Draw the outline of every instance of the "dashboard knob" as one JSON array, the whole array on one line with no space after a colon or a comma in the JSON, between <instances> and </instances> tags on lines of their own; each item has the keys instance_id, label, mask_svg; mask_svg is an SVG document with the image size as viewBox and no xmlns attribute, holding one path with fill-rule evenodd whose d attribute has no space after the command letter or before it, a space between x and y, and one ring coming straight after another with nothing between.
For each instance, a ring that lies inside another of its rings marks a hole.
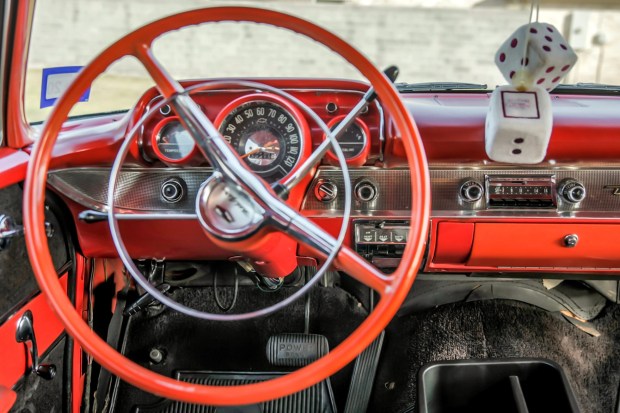
<instances>
[{"instance_id":1,"label":"dashboard knob","mask_svg":"<svg viewBox=\"0 0 620 413\"><path fill-rule=\"evenodd\" d=\"M337 195L338 189L336 184L329 180L323 179L319 179L316 184L314 188L314 194L317 200L321 202L327 203L333 201Z\"/></svg>"},{"instance_id":2,"label":"dashboard knob","mask_svg":"<svg viewBox=\"0 0 620 413\"><path fill-rule=\"evenodd\" d=\"M566 179L559 184L558 190L559 194L564 201L568 203L575 204L582 202L586 196L586 190L584 186L580 182L573 179Z\"/></svg>"},{"instance_id":3,"label":"dashboard knob","mask_svg":"<svg viewBox=\"0 0 620 413\"><path fill-rule=\"evenodd\" d=\"M354 189L354 193L357 200L361 202L371 202L377 197L378 191L374 183L367 180L363 180L356 184Z\"/></svg>"},{"instance_id":4,"label":"dashboard knob","mask_svg":"<svg viewBox=\"0 0 620 413\"><path fill-rule=\"evenodd\" d=\"M326 106L326 110L329 114L333 114L338 110L338 106L337 104L333 102L329 102Z\"/></svg>"},{"instance_id":5,"label":"dashboard knob","mask_svg":"<svg viewBox=\"0 0 620 413\"><path fill-rule=\"evenodd\" d=\"M186 193L186 186L184 181L178 178L170 178L162 183L160 191L163 200L170 203L174 203L178 202L182 200Z\"/></svg>"},{"instance_id":6,"label":"dashboard knob","mask_svg":"<svg viewBox=\"0 0 620 413\"><path fill-rule=\"evenodd\" d=\"M477 181L471 180L467 180L460 186L459 194L462 200L466 202L476 202L482 199L484 193L484 189L481 183Z\"/></svg>"},{"instance_id":7,"label":"dashboard knob","mask_svg":"<svg viewBox=\"0 0 620 413\"><path fill-rule=\"evenodd\" d=\"M577 234L568 234L570 235L566 235L563 239L563 245L568 248L573 248L577 245L579 238Z\"/></svg>"}]
</instances>

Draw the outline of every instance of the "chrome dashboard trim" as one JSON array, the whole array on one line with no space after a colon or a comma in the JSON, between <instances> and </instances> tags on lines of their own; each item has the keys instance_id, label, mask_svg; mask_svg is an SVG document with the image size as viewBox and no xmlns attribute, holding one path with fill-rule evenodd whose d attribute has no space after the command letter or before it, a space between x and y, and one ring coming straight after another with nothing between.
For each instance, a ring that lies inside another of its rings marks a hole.
<instances>
[{"instance_id":1,"label":"chrome dashboard trim","mask_svg":"<svg viewBox=\"0 0 620 413\"><path fill-rule=\"evenodd\" d=\"M355 199L352 206L352 211L359 215L368 216L380 211L402 210L406 211L411 209L411 196L410 173L408 169L389 169L374 167L361 167L359 168L349 168L352 187L362 180L368 180L374 183L379 195L369 202L361 202ZM307 215L307 210L322 211L330 211L338 215L344 206L344 199L339 190L335 199L328 203L319 202L313 195L318 179L326 179L332 181L337 187L343 187L344 183L342 174L339 168L325 166L319 168L313 181L310 185L302 203L302 212Z\"/></svg>"},{"instance_id":2,"label":"chrome dashboard trim","mask_svg":"<svg viewBox=\"0 0 620 413\"><path fill-rule=\"evenodd\" d=\"M195 214L195 202L199 187L212 173L212 168L158 168L126 167L121 170L117 186L115 203L118 213L144 213L148 212L159 213L186 214ZM107 193L111 168L107 167L85 167L55 170L48 173L48 184L59 193L87 208L102 212L107 212ZM172 177L182 179L187 186L187 196L179 202L171 204L162 199L160 195L161 184Z\"/></svg>"},{"instance_id":3,"label":"chrome dashboard trim","mask_svg":"<svg viewBox=\"0 0 620 413\"><path fill-rule=\"evenodd\" d=\"M430 165L432 196L432 218L521 219L588 219L603 220L620 219L620 197L613 195L613 191L605 187L620 185L620 165L610 164L547 165L523 169L507 166L474 165L460 166ZM484 182L484 176L489 174L506 175L555 175L560 179L570 177L581 181L588 189L588 198L578 205L570 205L559 200L558 208L549 210L523 209L487 209L484 200L469 204L459 201L458 192L460 182L465 178L473 178ZM212 173L212 168L171 168L129 167L123 169L120 175L117 204L120 213L150 213L194 214L195 197L199 187ZM411 193L408 168L387 169L375 167L350 168L352 184L364 178L369 178L377 184L379 192L378 198L369 203L354 202L352 209L352 218L409 218ZM110 167L89 167L54 170L49 173L48 184L58 192L89 209L106 212L106 194ZM316 200L313 194L314 187L319 179L329 179L342 187L342 177L339 167L322 166L318 170L304 197L301 213L305 216L316 218L337 218L342 216L343 196L339 193L334 201L326 203ZM171 177L181 177L188 185L188 196L185 202L170 205L159 198L159 185Z\"/></svg>"},{"instance_id":4,"label":"chrome dashboard trim","mask_svg":"<svg viewBox=\"0 0 620 413\"><path fill-rule=\"evenodd\" d=\"M607 219L620 218L620 197L613 195L613 191L605 188L620 183L620 164L572 165L543 165L525 168L518 166L496 166L477 164L475 165L430 165L430 171L432 198L432 217L485 218L603 218ZM472 179L484 184L486 175L495 176L526 176L530 177L555 175L558 181L568 178L576 179L584 184L588 192L587 198L579 204L569 204L557 196L557 208L550 210L510 208L497 208L489 209L485 198L473 203L464 202L458 197L460 184L465 180ZM373 168L366 167L351 169L350 173L353 180L367 178L376 182L380 193L378 199L366 205L356 202L353 209L355 217L392 216L408 217L411 194L408 168L391 169ZM338 197L330 203L321 203L314 199L312 192L317 179L329 179L337 185L342 185L342 177L337 167L320 167L303 201L302 211L306 216L323 217L338 217L342 206L342 199Z\"/></svg>"}]
</instances>

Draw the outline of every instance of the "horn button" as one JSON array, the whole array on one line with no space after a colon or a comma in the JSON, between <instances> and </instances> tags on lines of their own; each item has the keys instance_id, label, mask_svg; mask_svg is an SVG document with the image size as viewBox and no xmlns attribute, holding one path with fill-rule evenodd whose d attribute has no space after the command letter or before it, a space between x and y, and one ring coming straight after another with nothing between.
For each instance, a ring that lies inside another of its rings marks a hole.
<instances>
[{"instance_id":1,"label":"horn button","mask_svg":"<svg viewBox=\"0 0 620 413\"><path fill-rule=\"evenodd\" d=\"M200 223L207 232L218 238L231 241L243 239L255 233L261 226L265 217L265 210L252 199L245 191L234 184L227 182L220 177L212 176L202 185L198 193L196 209Z\"/></svg>"}]
</instances>

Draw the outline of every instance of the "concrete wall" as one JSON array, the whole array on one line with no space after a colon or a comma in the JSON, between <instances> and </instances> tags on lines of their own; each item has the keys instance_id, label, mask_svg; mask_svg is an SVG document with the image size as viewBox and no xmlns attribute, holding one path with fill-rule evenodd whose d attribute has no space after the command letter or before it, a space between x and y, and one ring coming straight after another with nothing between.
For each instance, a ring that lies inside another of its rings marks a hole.
<instances>
[{"instance_id":1,"label":"concrete wall","mask_svg":"<svg viewBox=\"0 0 620 413\"><path fill-rule=\"evenodd\" d=\"M493 63L493 56L500 43L518 26L525 23L530 9L485 8L459 9L439 9L392 6L363 6L349 3L333 4L298 2L255 2L251 4L282 10L308 19L330 29L360 49L380 68L395 63L401 68L401 81L459 81L487 83L491 86L504 82ZM220 23L193 28L174 33L158 41L156 49L161 61L178 77L240 76L301 76L358 77L356 72L322 47L285 31L257 25L229 23ZM95 54L123 34L145 23L174 12L216 4L210 1L191 0L171 1L140 0L129 3L119 0L39 0L30 56L31 68L66 65L83 65L93 58ZM589 29L593 34L604 33L609 41L601 61L601 47L593 46L579 52L581 61L570 80L593 82L597 80L597 70L602 63L600 82L620 84L620 72L614 69L620 65L620 46L616 43L620 32L620 12L599 12L591 12ZM540 18L562 28L570 10L542 10ZM146 76L140 66L130 61L115 66L111 72L118 75Z\"/></svg>"}]
</instances>

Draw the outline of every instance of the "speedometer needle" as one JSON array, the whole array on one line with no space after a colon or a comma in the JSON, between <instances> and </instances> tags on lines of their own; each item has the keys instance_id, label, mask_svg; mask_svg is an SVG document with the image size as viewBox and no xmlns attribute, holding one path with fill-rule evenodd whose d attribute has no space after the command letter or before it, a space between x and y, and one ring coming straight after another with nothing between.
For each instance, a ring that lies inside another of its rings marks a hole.
<instances>
[{"instance_id":1,"label":"speedometer needle","mask_svg":"<svg viewBox=\"0 0 620 413\"><path fill-rule=\"evenodd\" d=\"M267 143L263 146L262 147L258 147L242 155L241 154L241 159L243 159L249 156L267 149L280 149L278 148L273 148L273 145L275 145L279 142L276 140L274 140Z\"/></svg>"}]
</instances>

